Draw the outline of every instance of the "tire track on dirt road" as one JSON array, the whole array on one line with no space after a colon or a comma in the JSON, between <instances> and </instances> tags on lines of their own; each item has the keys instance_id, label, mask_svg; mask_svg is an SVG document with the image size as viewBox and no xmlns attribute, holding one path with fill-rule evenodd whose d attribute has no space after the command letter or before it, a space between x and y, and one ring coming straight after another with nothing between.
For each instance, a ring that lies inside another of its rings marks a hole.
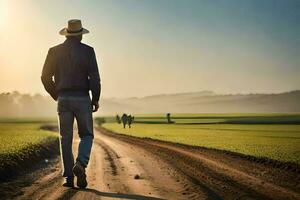
<instances>
[{"instance_id":1,"label":"tire track on dirt road","mask_svg":"<svg viewBox=\"0 0 300 200\"><path fill-rule=\"evenodd\" d=\"M122 189L128 193L147 195L153 196L165 199L197 199L206 197L206 194L201 194L197 191L193 191L189 184L176 174L172 170L169 165L166 164L160 160L152 156L152 154L139 147L129 145L129 144L107 136L98 132L99 139L95 138L95 143L100 145L110 156L115 164L109 164L112 166L117 166L116 173L118 175L110 174L118 180L113 180L113 177L108 176L106 182L111 182L112 185L116 182L122 182L127 186L127 190ZM186 190L190 190L190 192L186 192Z\"/></svg>"},{"instance_id":2,"label":"tire track on dirt road","mask_svg":"<svg viewBox=\"0 0 300 200\"><path fill-rule=\"evenodd\" d=\"M128 166L124 166L122 162L119 161L120 157L112 148L105 143L95 134L93 148L89 165L87 169L88 188L83 190L75 189L68 190L67 192L61 194L61 196L57 199L70 199L74 200L85 199L144 199L155 200L161 198L155 198L153 193L152 195L144 192L134 193L133 194L131 186L128 182L128 178L127 174L121 172Z\"/></svg>"}]
</instances>

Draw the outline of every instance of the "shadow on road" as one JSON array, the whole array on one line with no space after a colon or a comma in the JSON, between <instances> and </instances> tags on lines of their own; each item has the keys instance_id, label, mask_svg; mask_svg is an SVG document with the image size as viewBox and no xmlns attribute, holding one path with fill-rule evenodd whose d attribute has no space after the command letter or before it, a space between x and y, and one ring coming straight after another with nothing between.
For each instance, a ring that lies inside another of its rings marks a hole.
<instances>
[{"instance_id":1,"label":"shadow on road","mask_svg":"<svg viewBox=\"0 0 300 200\"><path fill-rule=\"evenodd\" d=\"M80 191L92 193L100 197L107 197L124 199L139 200L165 200L160 198L147 196L142 195L130 194L119 193L103 192L93 189L88 189L90 188L85 189L73 188L75 189L71 189L65 193L62 197L58 198L61 200L65 199L69 199L75 195L76 193Z\"/></svg>"},{"instance_id":2,"label":"shadow on road","mask_svg":"<svg viewBox=\"0 0 300 200\"><path fill-rule=\"evenodd\" d=\"M164 199L154 197L139 195L132 194L116 193L103 192L93 189L86 189L83 191L88 191L100 196L107 197L120 198L124 199L122 198L137 200L162 200Z\"/></svg>"}]
</instances>

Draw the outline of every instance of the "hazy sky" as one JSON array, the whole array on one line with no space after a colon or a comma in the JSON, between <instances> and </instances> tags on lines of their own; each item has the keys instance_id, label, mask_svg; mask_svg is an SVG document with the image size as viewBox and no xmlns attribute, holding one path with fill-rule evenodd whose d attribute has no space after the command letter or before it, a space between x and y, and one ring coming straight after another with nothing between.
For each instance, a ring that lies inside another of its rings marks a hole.
<instances>
[{"instance_id":1,"label":"hazy sky","mask_svg":"<svg viewBox=\"0 0 300 200\"><path fill-rule=\"evenodd\" d=\"M206 90L211 90L220 93L277 92L300 89L300 0L280 0L170 0L133 0L61 1L0 0L0 92L16 90L33 93L39 92L45 94L40 78L41 70L49 47L65 41L58 33L61 28L65 27L68 19L77 18L81 19L84 27L90 30L90 34L84 35L83 42L95 48L102 79L103 97L116 97L141 96L162 93L173 93Z\"/></svg>"}]
</instances>

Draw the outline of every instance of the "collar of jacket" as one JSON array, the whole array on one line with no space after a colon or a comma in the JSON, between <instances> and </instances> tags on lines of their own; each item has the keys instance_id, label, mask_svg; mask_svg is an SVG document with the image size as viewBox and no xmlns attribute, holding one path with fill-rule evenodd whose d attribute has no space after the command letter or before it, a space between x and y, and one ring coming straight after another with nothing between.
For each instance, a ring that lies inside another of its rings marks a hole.
<instances>
[{"instance_id":1,"label":"collar of jacket","mask_svg":"<svg viewBox=\"0 0 300 200\"><path fill-rule=\"evenodd\" d=\"M80 43L81 41L79 39L71 37L70 37L66 39L64 43Z\"/></svg>"}]
</instances>

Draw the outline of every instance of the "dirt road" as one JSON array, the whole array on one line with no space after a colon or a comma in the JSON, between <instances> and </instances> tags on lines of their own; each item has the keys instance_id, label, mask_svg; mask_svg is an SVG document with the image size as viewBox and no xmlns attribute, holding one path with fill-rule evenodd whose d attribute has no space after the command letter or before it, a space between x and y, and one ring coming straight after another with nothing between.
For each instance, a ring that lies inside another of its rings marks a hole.
<instances>
[{"instance_id":1,"label":"dirt road","mask_svg":"<svg viewBox=\"0 0 300 200\"><path fill-rule=\"evenodd\" d=\"M95 138L90 163L87 170L89 186L87 190L71 189L61 187L62 181L60 174L60 162L54 162L45 170L32 173L35 178L34 183L29 183L24 187L16 187L15 194L10 194L17 199L127 199L300 199L300 172L275 168L266 164L260 164L243 158L212 150L197 148L190 148L186 146L124 136L114 134L100 128L95 133ZM76 150L78 142L77 138L73 149ZM8 183L7 188L12 185L17 183Z\"/></svg>"}]
</instances>

